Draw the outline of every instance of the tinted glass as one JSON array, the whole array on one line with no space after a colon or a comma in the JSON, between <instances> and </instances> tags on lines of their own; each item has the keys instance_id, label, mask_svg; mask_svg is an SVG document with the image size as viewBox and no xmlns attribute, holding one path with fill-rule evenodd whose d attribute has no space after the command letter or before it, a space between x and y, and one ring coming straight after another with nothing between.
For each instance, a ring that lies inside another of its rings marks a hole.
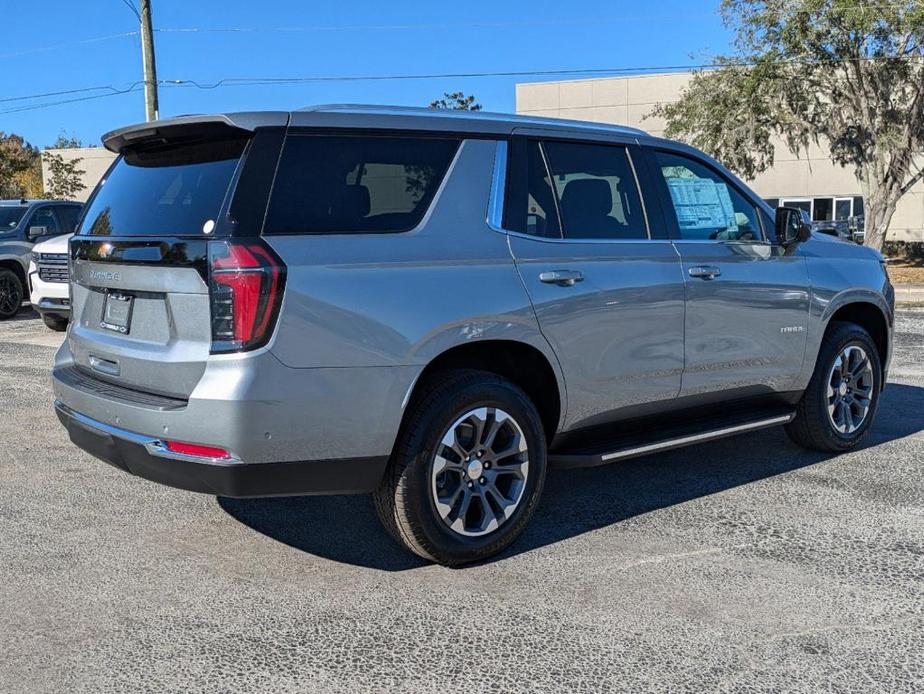
<instances>
[{"instance_id":1,"label":"tinted glass","mask_svg":"<svg viewBox=\"0 0 924 694\"><path fill-rule=\"evenodd\" d=\"M541 152L539 141L514 140L511 150L511 158L508 170L508 182L505 200L505 215L504 224L506 229L543 237L560 238L561 234L552 183Z\"/></svg>"},{"instance_id":2,"label":"tinted glass","mask_svg":"<svg viewBox=\"0 0 924 694\"><path fill-rule=\"evenodd\" d=\"M0 206L0 234L14 230L24 215L27 208L23 207L4 207Z\"/></svg>"},{"instance_id":3,"label":"tinted glass","mask_svg":"<svg viewBox=\"0 0 924 694\"><path fill-rule=\"evenodd\" d=\"M74 206L61 206L56 208L57 215L60 225L60 231L63 235L74 231L81 208Z\"/></svg>"},{"instance_id":4,"label":"tinted glass","mask_svg":"<svg viewBox=\"0 0 924 694\"><path fill-rule=\"evenodd\" d=\"M264 234L299 234L397 232L410 230L419 223L433 198L459 145L458 139L395 137L297 135L287 138L275 180L264 230Z\"/></svg>"},{"instance_id":5,"label":"tinted glass","mask_svg":"<svg viewBox=\"0 0 924 694\"><path fill-rule=\"evenodd\" d=\"M244 138L166 146L129 152L120 158L99 187L90 203L79 230L80 235L106 236L117 235L202 236L207 222L216 220L246 143Z\"/></svg>"},{"instance_id":6,"label":"tinted glass","mask_svg":"<svg viewBox=\"0 0 924 694\"><path fill-rule=\"evenodd\" d=\"M622 147L575 143L550 142L545 145L554 185L557 192L564 238L599 239L647 239L648 235L637 184L626 150Z\"/></svg>"},{"instance_id":7,"label":"tinted glass","mask_svg":"<svg viewBox=\"0 0 924 694\"><path fill-rule=\"evenodd\" d=\"M754 241L763 239L762 233L754 206L735 189L728 180L706 165L688 157L666 152L655 152L656 159L667 184L680 231L681 239L700 239Z\"/></svg>"},{"instance_id":8,"label":"tinted glass","mask_svg":"<svg viewBox=\"0 0 924 694\"><path fill-rule=\"evenodd\" d=\"M42 207L36 211L29 223L30 228L33 227L41 226L46 228L45 235L59 235L59 230L57 220L52 207Z\"/></svg>"}]
</instances>

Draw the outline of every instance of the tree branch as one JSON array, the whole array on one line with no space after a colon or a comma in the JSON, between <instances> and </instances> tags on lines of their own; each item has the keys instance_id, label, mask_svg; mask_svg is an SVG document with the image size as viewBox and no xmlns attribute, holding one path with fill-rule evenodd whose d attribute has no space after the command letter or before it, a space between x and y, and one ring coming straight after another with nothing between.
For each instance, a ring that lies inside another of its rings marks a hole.
<instances>
[{"instance_id":1,"label":"tree branch","mask_svg":"<svg viewBox=\"0 0 924 694\"><path fill-rule=\"evenodd\" d=\"M900 190L902 196L909 192L915 185L924 179L924 170L919 169L911 178L908 182L905 183Z\"/></svg>"}]
</instances>

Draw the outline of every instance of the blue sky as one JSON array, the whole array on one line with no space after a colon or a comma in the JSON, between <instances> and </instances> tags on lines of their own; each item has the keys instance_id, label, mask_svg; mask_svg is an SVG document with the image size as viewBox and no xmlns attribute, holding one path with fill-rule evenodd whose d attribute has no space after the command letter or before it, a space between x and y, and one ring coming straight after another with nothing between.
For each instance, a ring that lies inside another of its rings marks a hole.
<instances>
[{"instance_id":1,"label":"blue sky","mask_svg":"<svg viewBox=\"0 0 924 694\"><path fill-rule=\"evenodd\" d=\"M728 50L729 36L716 14L717 0L586 1L569 3L529 0L449 2L308 2L304 0L153 0L158 77L210 83L224 78L432 74L691 65ZM140 42L137 35L119 36L137 30L137 19L121 0L48 0L36 1L6 0L0 54L0 131L20 133L38 147L50 144L62 130L92 144L109 129L144 119L142 91L15 112L11 109L101 94L102 90L19 101L20 96L109 85L123 90L141 77ZM447 90L474 93L487 110L513 111L515 83L556 79L552 76L304 83L293 85L228 86L209 90L192 87L160 87L161 116L214 111L297 108L309 104L339 102L426 105Z\"/></svg>"}]
</instances>

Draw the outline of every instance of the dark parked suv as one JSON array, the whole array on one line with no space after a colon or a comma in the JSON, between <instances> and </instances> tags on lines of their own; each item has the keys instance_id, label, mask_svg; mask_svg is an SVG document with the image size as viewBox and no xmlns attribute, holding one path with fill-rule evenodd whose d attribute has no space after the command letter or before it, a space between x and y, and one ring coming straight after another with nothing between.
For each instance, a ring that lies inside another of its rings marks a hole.
<instances>
[{"instance_id":1,"label":"dark parked suv","mask_svg":"<svg viewBox=\"0 0 924 694\"><path fill-rule=\"evenodd\" d=\"M65 201L16 199L12 200L0 200L0 320L9 319L18 312L28 292L28 272L33 244L40 239L73 232L82 208L82 203Z\"/></svg>"},{"instance_id":2,"label":"dark parked suv","mask_svg":"<svg viewBox=\"0 0 924 694\"><path fill-rule=\"evenodd\" d=\"M812 234L798 210L773 210L720 165L694 149L628 128L481 113L342 106L295 111L188 117L124 128L104 136L105 146L121 155L94 193L71 247L72 323L53 372L57 412L75 444L126 472L184 489L232 497L373 492L381 519L397 542L426 558L453 565L488 557L513 543L536 508L548 465L591 466L780 424L801 445L834 453L855 447L872 424L892 350L893 294L879 253Z\"/></svg>"}]
</instances>

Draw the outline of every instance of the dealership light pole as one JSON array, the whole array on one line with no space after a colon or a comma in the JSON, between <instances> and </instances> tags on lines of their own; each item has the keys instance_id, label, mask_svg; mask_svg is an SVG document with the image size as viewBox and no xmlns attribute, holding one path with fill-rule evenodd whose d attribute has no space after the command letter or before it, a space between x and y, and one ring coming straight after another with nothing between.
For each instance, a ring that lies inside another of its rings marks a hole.
<instances>
[{"instance_id":1,"label":"dealership light pole","mask_svg":"<svg viewBox=\"0 0 924 694\"><path fill-rule=\"evenodd\" d=\"M155 120L159 117L158 88L156 73L155 53L151 13L151 0L140 0L140 8L139 15L141 34L142 57L143 65L146 117L147 121Z\"/></svg>"}]
</instances>

